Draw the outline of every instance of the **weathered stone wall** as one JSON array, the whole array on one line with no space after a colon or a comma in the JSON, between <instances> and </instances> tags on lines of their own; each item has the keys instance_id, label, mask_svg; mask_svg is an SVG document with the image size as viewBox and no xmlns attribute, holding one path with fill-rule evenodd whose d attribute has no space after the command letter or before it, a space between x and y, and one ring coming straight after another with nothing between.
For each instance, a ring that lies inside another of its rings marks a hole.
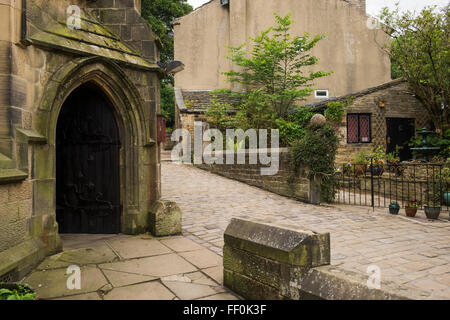
<instances>
[{"instance_id":1,"label":"weathered stone wall","mask_svg":"<svg viewBox=\"0 0 450 320\"><path fill-rule=\"evenodd\" d=\"M369 150L374 147L383 146L386 148L387 144L386 140L387 134L387 129L386 118L410 118L415 119L415 124L416 130L425 127L429 127L429 119L423 106L419 100L411 93L406 82L398 81L391 85L386 85L386 88L374 91L375 92L355 97L352 104L346 108L344 118L339 128L340 144L336 160L338 164L351 161L360 150ZM366 113L371 114L372 143L365 143L347 144L347 113ZM380 107L378 102L383 102L386 107Z\"/></svg>"},{"instance_id":2,"label":"weathered stone wall","mask_svg":"<svg viewBox=\"0 0 450 320\"><path fill-rule=\"evenodd\" d=\"M46 254L51 254L61 249L55 210L56 165L55 160L55 134L59 110L70 92L84 83L91 82L98 86L110 99L114 106L122 142L120 166L122 217L122 233L139 233L147 230L148 214L151 204L160 197L160 161L159 144L155 143L157 135L156 117L160 111L159 78L162 74L156 64L159 57L159 43L136 9L140 1L133 0L71 1L65 0L51 1L39 0L26 2L27 23L23 29L22 0L0 1L0 106L0 276L11 271L18 277ZM80 5L84 19L91 11L98 14L99 20L95 21L95 15L83 21L81 30L70 31L60 22L66 20L66 7L73 4ZM103 28L102 23L107 23L110 31ZM128 49L123 43L134 46Z\"/></svg>"},{"instance_id":3,"label":"weathered stone wall","mask_svg":"<svg viewBox=\"0 0 450 320\"><path fill-rule=\"evenodd\" d=\"M311 268L330 264L330 233L319 234L309 230L297 230L264 223L260 223L241 219L233 219L227 228L224 234L223 263L224 269L224 285L247 299L266 300L294 299L299 300L320 298L301 290L295 286L303 275Z\"/></svg>"},{"instance_id":4,"label":"weathered stone wall","mask_svg":"<svg viewBox=\"0 0 450 320\"><path fill-rule=\"evenodd\" d=\"M28 224L32 214L32 186L29 180L23 182L13 183L5 185L0 185L0 252L17 245L27 237L28 233Z\"/></svg>"},{"instance_id":5,"label":"weathered stone wall","mask_svg":"<svg viewBox=\"0 0 450 320\"><path fill-rule=\"evenodd\" d=\"M274 175L261 175L261 169L270 165L261 165L259 160L257 164L249 164L249 156L258 151L246 150L245 159L245 164L237 164L237 152L234 156L234 164L230 165L226 164L226 156L224 156L224 164L205 164L197 165L199 168L233 179L273 192L277 194L293 198L302 201L312 203L320 203L320 197L317 185L308 178L306 169L299 170L298 174L295 174L290 163L290 154L288 149L280 149L276 152L269 155L273 157L276 154L279 158L279 171Z\"/></svg>"},{"instance_id":6,"label":"weathered stone wall","mask_svg":"<svg viewBox=\"0 0 450 320\"><path fill-rule=\"evenodd\" d=\"M423 299L424 291L403 287L384 279L381 288L373 288L368 286L367 275L346 270L330 265L330 233L318 233L312 230L280 223L274 224L259 220L232 219L224 234L223 262L224 272L224 285L247 299L258 300L309 300L313 299L340 300L362 300Z\"/></svg>"}]
</instances>

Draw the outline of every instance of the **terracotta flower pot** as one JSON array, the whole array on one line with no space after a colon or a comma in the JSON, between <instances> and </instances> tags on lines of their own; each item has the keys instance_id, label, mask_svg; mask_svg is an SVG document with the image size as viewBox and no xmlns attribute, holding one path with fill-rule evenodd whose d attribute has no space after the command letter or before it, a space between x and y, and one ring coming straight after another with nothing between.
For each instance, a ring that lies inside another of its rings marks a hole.
<instances>
[{"instance_id":1,"label":"terracotta flower pot","mask_svg":"<svg viewBox=\"0 0 450 320\"><path fill-rule=\"evenodd\" d=\"M354 167L354 171L355 175L361 175L365 174L365 173L367 169L367 165L365 164L355 164Z\"/></svg>"},{"instance_id":2,"label":"terracotta flower pot","mask_svg":"<svg viewBox=\"0 0 450 320\"><path fill-rule=\"evenodd\" d=\"M415 217L416 214L418 209L417 207L405 207L405 211L407 216L410 217Z\"/></svg>"}]
</instances>

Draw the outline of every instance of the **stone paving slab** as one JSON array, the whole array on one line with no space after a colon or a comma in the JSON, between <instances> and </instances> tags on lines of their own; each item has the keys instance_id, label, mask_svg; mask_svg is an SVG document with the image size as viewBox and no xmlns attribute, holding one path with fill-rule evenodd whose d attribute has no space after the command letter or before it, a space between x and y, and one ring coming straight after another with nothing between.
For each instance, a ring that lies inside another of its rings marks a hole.
<instances>
[{"instance_id":1,"label":"stone paving slab","mask_svg":"<svg viewBox=\"0 0 450 320\"><path fill-rule=\"evenodd\" d=\"M168 255L163 255L138 259L122 261L98 265L101 269L125 272L135 274L158 277L163 277L171 275L192 272L198 269L176 254L166 254Z\"/></svg>"},{"instance_id":2,"label":"stone paving slab","mask_svg":"<svg viewBox=\"0 0 450 320\"><path fill-rule=\"evenodd\" d=\"M376 265L380 267L382 280L389 281L415 289L425 290L429 295L425 298L450 299L450 225L447 212L441 212L441 220L435 221L427 220L423 211L419 211L416 218L405 217L404 210L397 216L393 216L388 213L388 209L375 209L364 207L337 205L317 206L303 203L265 191L255 187L201 170L190 165L181 165L163 161L162 166L162 197L176 201L183 213L183 235L198 244L221 256L223 233L231 219L235 217L282 223L319 232L331 232L331 264L367 276L367 266Z\"/></svg>"},{"instance_id":3,"label":"stone paving slab","mask_svg":"<svg viewBox=\"0 0 450 320\"><path fill-rule=\"evenodd\" d=\"M168 247L164 246L160 241L147 239L135 238L131 239L127 238L123 238L121 239L117 239L109 240L108 243L112 248L120 257L124 259L128 259L142 257L146 257L165 254L172 252Z\"/></svg>"},{"instance_id":4,"label":"stone paving slab","mask_svg":"<svg viewBox=\"0 0 450 320\"><path fill-rule=\"evenodd\" d=\"M66 274L66 268L43 271L37 271L26 277L23 282L29 285L36 290L36 295L38 299L48 299L84 293L95 292L104 286L108 284L106 279L100 269L94 266L87 266L85 267L81 267L81 290L69 290L67 287L67 281L68 277Z\"/></svg>"},{"instance_id":5,"label":"stone paving slab","mask_svg":"<svg viewBox=\"0 0 450 320\"><path fill-rule=\"evenodd\" d=\"M73 264L77 264L79 266L90 264L95 264L108 262L112 262L118 260L118 258L110 247L106 245L100 245L90 248L83 248L66 251L60 253L47 258L38 266L37 270L53 269L67 267Z\"/></svg>"},{"instance_id":6,"label":"stone paving slab","mask_svg":"<svg viewBox=\"0 0 450 320\"><path fill-rule=\"evenodd\" d=\"M240 298L222 286L222 282L216 281L217 277L209 269L202 266L215 265L221 267L222 262L220 256L209 250L184 237L153 238L148 235L135 236L117 235L110 236L104 235L61 235L66 251L47 258L34 270L21 281L36 290L38 299L74 300L160 300L214 298L210 299L238 299ZM69 276L66 272L69 265L76 265L81 267L81 290L68 290L67 285L67 280ZM188 259L193 260L198 266L190 263ZM189 254L186 259L181 253Z\"/></svg>"},{"instance_id":7,"label":"stone paving slab","mask_svg":"<svg viewBox=\"0 0 450 320\"><path fill-rule=\"evenodd\" d=\"M155 281L151 282L133 285L119 288L115 288L104 296L104 300L171 300L175 298L174 294L159 282Z\"/></svg>"}]
</instances>

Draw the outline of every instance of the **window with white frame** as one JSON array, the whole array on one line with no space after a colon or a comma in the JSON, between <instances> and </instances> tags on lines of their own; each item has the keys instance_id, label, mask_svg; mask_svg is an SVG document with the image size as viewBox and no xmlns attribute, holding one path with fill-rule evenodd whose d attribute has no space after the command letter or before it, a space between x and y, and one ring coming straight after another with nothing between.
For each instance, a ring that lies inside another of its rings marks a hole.
<instances>
[{"instance_id":1,"label":"window with white frame","mask_svg":"<svg viewBox=\"0 0 450 320\"><path fill-rule=\"evenodd\" d=\"M324 99L328 98L329 97L329 93L328 90L315 90L315 98Z\"/></svg>"}]
</instances>

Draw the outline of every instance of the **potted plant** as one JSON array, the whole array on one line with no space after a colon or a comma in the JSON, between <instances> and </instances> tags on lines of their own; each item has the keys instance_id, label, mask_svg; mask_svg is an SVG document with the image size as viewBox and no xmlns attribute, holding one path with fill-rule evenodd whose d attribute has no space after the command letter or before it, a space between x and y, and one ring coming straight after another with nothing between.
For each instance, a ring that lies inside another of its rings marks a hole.
<instances>
[{"instance_id":1,"label":"potted plant","mask_svg":"<svg viewBox=\"0 0 450 320\"><path fill-rule=\"evenodd\" d=\"M367 152L364 150L360 150L362 151L358 152L352 162L354 166L354 171L355 175L361 175L365 173L367 169L368 160L367 159Z\"/></svg>"},{"instance_id":2,"label":"potted plant","mask_svg":"<svg viewBox=\"0 0 450 320\"><path fill-rule=\"evenodd\" d=\"M389 206L389 212L390 214L397 215L399 213L400 207L399 203L396 201L391 201L390 205Z\"/></svg>"},{"instance_id":3,"label":"potted plant","mask_svg":"<svg viewBox=\"0 0 450 320\"><path fill-rule=\"evenodd\" d=\"M403 175L404 169L401 165L401 163L399 155L398 146L397 146L395 151L394 151L390 153L386 154L386 163L388 164L389 172L395 173L394 174L399 177Z\"/></svg>"},{"instance_id":4,"label":"potted plant","mask_svg":"<svg viewBox=\"0 0 450 320\"><path fill-rule=\"evenodd\" d=\"M34 291L27 285L23 285L12 283L0 283L0 300L35 300L36 295Z\"/></svg>"},{"instance_id":5,"label":"potted plant","mask_svg":"<svg viewBox=\"0 0 450 320\"><path fill-rule=\"evenodd\" d=\"M426 215L428 219L434 220L438 219L439 216L441 211L441 207L439 202L429 201L427 206L424 206L424 210Z\"/></svg>"},{"instance_id":6,"label":"potted plant","mask_svg":"<svg viewBox=\"0 0 450 320\"><path fill-rule=\"evenodd\" d=\"M369 158L371 159L371 171L374 176L380 176L383 174L384 168L384 164L386 156L385 152L382 146L380 146L376 148L371 150L369 154Z\"/></svg>"},{"instance_id":7,"label":"potted plant","mask_svg":"<svg viewBox=\"0 0 450 320\"><path fill-rule=\"evenodd\" d=\"M411 200L405 204L405 212L408 217L415 217L416 214L419 206L420 206L420 203L416 200Z\"/></svg>"},{"instance_id":8,"label":"potted plant","mask_svg":"<svg viewBox=\"0 0 450 320\"><path fill-rule=\"evenodd\" d=\"M352 166L351 165L350 163L345 163L343 166L343 174L346 175L350 175Z\"/></svg>"},{"instance_id":9,"label":"potted plant","mask_svg":"<svg viewBox=\"0 0 450 320\"><path fill-rule=\"evenodd\" d=\"M426 206L424 206L424 210L426 215L428 219L432 219L433 220L438 219L441 209L441 192L440 183L437 181L433 181L428 184L428 201Z\"/></svg>"},{"instance_id":10,"label":"potted plant","mask_svg":"<svg viewBox=\"0 0 450 320\"><path fill-rule=\"evenodd\" d=\"M450 168L446 167L444 167L441 171L441 178L445 187L445 190L443 194L444 203L448 206L450 206Z\"/></svg>"}]
</instances>

